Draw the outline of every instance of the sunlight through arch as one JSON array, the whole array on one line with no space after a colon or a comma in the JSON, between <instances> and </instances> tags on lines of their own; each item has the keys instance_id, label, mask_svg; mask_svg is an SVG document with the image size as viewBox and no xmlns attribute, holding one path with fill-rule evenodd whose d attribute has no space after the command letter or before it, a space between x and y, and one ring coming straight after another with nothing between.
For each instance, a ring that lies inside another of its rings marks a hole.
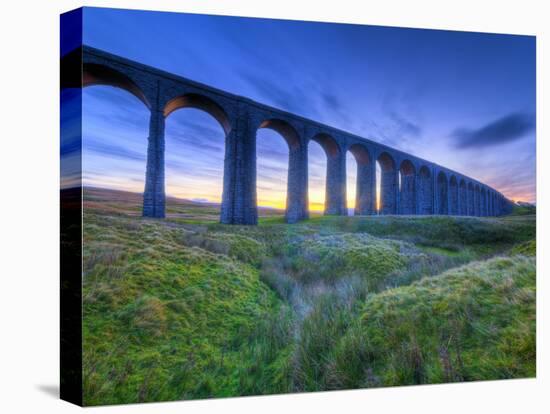
<instances>
[{"instance_id":1,"label":"sunlight through arch","mask_svg":"<svg viewBox=\"0 0 550 414\"><path fill-rule=\"evenodd\" d=\"M311 139L308 145L308 183L309 211L317 214L321 214L324 212L326 199L326 185L327 163L327 157L324 149L319 143Z\"/></svg>"},{"instance_id":2,"label":"sunlight through arch","mask_svg":"<svg viewBox=\"0 0 550 414\"><path fill-rule=\"evenodd\" d=\"M82 172L82 184L87 187L96 187L140 193L144 191L150 111L138 98L131 93L123 89L111 86L101 85L94 85L82 89Z\"/></svg>"},{"instance_id":3,"label":"sunlight through arch","mask_svg":"<svg viewBox=\"0 0 550 414\"><path fill-rule=\"evenodd\" d=\"M356 202L357 188L357 172L358 168L356 159L352 152L347 151L346 156L346 184L347 206L347 215L351 216L355 215Z\"/></svg>"},{"instance_id":4,"label":"sunlight through arch","mask_svg":"<svg viewBox=\"0 0 550 414\"><path fill-rule=\"evenodd\" d=\"M220 203L223 189L225 132L218 121L204 110L190 107L185 107L174 110L166 117L165 136L165 187L166 195L189 200L200 203Z\"/></svg>"},{"instance_id":5,"label":"sunlight through arch","mask_svg":"<svg viewBox=\"0 0 550 414\"><path fill-rule=\"evenodd\" d=\"M257 130L256 150L257 156L256 171L257 177L256 181L257 197L258 207L279 210L282 215L286 207L288 174L289 148L287 143L282 135L274 130L266 128L261 128Z\"/></svg>"}]
</instances>

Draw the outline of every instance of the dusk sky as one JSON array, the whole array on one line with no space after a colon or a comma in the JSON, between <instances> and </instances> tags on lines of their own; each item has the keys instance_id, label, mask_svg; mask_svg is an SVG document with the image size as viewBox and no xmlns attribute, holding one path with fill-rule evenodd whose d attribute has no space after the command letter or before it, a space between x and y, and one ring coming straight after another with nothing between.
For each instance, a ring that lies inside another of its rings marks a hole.
<instances>
[{"instance_id":1,"label":"dusk sky","mask_svg":"<svg viewBox=\"0 0 550 414\"><path fill-rule=\"evenodd\" d=\"M297 114L414 154L487 183L514 200L535 201L535 37L275 20L84 8L84 43L91 46ZM149 116L147 108L129 92L106 86L85 88L83 95L83 180L86 185L143 192ZM166 190L169 195L198 200L220 201L223 175L224 135L221 126L209 115L196 109L180 109L166 119ZM275 132L263 129L258 132L258 201L260 205L285 207L288 150L285 141ZM324 200L325 156L320 146L313 142L309 149L309 188L311 209L321 209ZM354 207L355 160L348 154L348 207Z\"/></svg>"}]
</instances>

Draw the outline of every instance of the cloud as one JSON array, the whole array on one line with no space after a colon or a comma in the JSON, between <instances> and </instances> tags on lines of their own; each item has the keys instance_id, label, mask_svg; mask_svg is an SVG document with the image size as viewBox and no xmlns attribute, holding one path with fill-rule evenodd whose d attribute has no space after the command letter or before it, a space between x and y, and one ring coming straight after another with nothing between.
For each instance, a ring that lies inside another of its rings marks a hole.
<instances>
[{"instance_id":1,"label":"cloud","mask_svg":"<svg viewBox=\"0 0 550 414\"><path fill-rule=\"evenodd\" d=\"M272 102L277 108L291 112L299 112L304 106L303 97L303 93L293 93L284 88L280 87L274 83L269 81L265 78L249 72L242 75L243 79L247 82L263 97L267 100Z\"/></svg>"},{"instance_id":2,"label":"cloud","mask_svg":"<svg viewBox=\"0 0 550 414\"><path fill-rule=\"evenodd\" d=\"M182 151L184 147L185 149L189 148L193 149L189 153L193 154L193 151L197 151L208 154L220 153L224 153L224 142L216 142L216 139L209 140L199 136L195 136L184 132L185 133L173 133L168 136L168 139L175 141L179 144L177 150Z\"/></svg>"},{"instance_id":3,"label":"cloud","mask_svg":"<svg viewBox=\"0 0 550 414\"><path fill-rule=\"evenodd\" d=\"M284 165L288 164L289 154L287 144L282 136L275 136L273 140L271 136L266 137L264 132L270 131L265 129L261 129L258 131L257 148L257 154L259 159L266 160L273 163ZM272 133L277 135L279 134L274 132Z\"/></svg>"},{"instance_id":4,"label":"cloud","mask_svg":"<svg viewBox=\"0 0 550 414\"><path fill-rule=\"evenodd\" d=\"M214 137L223 139L225 135L220 125L209 115L205 118L211 118L209 119L202 118L199 120L193 120L182 112L174 112L168 119L166 132L173 130L176 131L182 129L189 131L192 131L198 135L209 137ZM170 125L169 122L174 123L174 125Z\"/></svg>"},{"instance_id":5,"label":"cloud","mask_svg":"<svg viewBox=\"0 0 550 414\"><path fill-rule=\"evenodd\" d=\"M383 143L400 149L406 151L410 151L417 146L422 137L423 129L421 125L423 117L420 112L418 102L418 97L412 92L397 93L393 91L387 91L382 97L380 109L382 116L376 120L367 118L367 125L363 127L378 140Z\"/></svg>"},{"instance_id":6,"label":"cloud","mask_svg":"<svg viewBox=\"0 0 550 414\"><path fill-rule=\"evenodd\" d=\"M407 119L395 111L391 111L388 115L393 120L400 135L407 135L417 137L421 135L422 131L421 127L417 124Z\"/></svg>"},{"instance_id":7,"label":"cloud","mask_svg":"<svg viewBox=\"0 0 550 414\"><path fill-rule=\"evenodd\" d=\"M259 163L257 168L258 170L260 169L267 172L274 174L283 174L287 173L287 169L289 169L285 166L283 166L267 165L266 163L262 163L261 166Z\"/></svg>"},{"instance_id":8,"label":"cloud","mask_svg":"<svg viewBox=\"0 0 550 414\"><path fill-rule=\"evenodd\" d=\"M84 141L84 151L91 151L101 155L105 155L110 157L122 159L128 159L134 161L144 162L146 159L146 154L141 153L119 145L103 142L99 140L88 139Z\"/></svg>"},{"instance_id":9,"label":"cloud","mask_svg":"<svg viewBox=\"0 0 550 414\"><path fill-rule=\"evenodd\" d=\"M535 118L533 114L519 113L511 113L476 129L464 128L457 128L451 133L451 137L455 139L455 146L459 148L475 148L491 146L509 142L523 138L528 133L535 129Z\"/></svg>"},{"instance_id":10,"label":"cloud","mask_svg":"<svg viewBox=\"0 0 550 414\"><path fill-rule=\"evenodd\" d=\"M342 109L342 105L338 97L334 94L327 92L322 92L321 95L323 101L326 106L331 109L336 111L340 111Z\"/></svg>"},{"instance_id":11,"label":"cloud","mask_svg":"<svg viewBox=\"0 0 550 414\"><path fill-rule=\"evenodd\" d=\"M336 122L333 126L339 126L343 129L349 129L349 124L352 122L349 116L349 110L347 109L345 104L336 93L324 90L318 90L319 99L321 106L321 112L324 116L325 119L331 120ZM317 84L322 84L323 88L327 88L330 82L326 82L318 81Z\"/></svg>"}]
</instances>

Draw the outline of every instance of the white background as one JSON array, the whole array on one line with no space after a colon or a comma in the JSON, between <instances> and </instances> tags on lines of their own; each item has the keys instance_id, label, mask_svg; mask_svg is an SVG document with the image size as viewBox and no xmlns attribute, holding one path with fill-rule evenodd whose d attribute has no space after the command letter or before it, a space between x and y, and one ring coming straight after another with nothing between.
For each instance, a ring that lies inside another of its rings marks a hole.
<instances>
[{"instance_id":1,"label":"white background","mask_svg":"<svg viewBox=\"0 0 550 414\"><path fill-rule=\"evenodd\" d=\"M74 412L80 409L58 399L59 331L59 203L58 199L59 171L59 118L58 101L59 13L82 6L78 1L41 1L3 0L0 13L0 271L0 413L59 413ZM548 237L546 196L550 177L545 186L541 177L549 177L548 110L548 81L550 70L548 62L550 14L543 0L499 1L478 0L432 1L417 0L391 1L340 0L329 2L302 0L163 1L127 0L96 1L87 0L86 5L325 21L537 35L537 64L538 246L537 379L431 386L422 386L265 397L258 397L92 408L86 411L155 413L159 412L226 412L230 413L313 412L361 412L484 413L550 412L550 391L548 346L548 304L544 301L550 295L548 277Z\"/></svg>"}]
</instances>

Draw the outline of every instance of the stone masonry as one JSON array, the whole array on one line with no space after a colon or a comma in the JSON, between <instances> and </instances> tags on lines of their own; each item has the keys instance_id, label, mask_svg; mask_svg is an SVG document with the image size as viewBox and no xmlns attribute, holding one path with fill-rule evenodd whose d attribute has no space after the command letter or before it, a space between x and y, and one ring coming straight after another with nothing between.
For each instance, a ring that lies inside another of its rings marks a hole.
<instances>
[{"instance_id":1,"label":"stone masonry","mask_svg":"<svg viewBox=\"0 0 550 414\"><path fill-rule=\"evenodd\" d=\"M86 46L71 53L80 53L79 60L66 56L61 65L70 66L71 62L82 62L81 66L71 70L80 72L81 76L74 76L62 83L62 87L85 87L93 85L109 85L125 89L143 102L150 110L148 145L143 200L143 216L161 218L165 217L165 160L164 126L166 118L175 110L186 107L196 108L207 112L218 121L226 134L223 188L220 221L227 224L256 224L258 217L256 195L256 133L259 128L273 129L283 136L289 148L286 220L291 223L308 218L308 143L313 140L321 145L327 155L325 214L347 215L346 196L346 155L349 150L357 161L356 215L387 214L426 215L430 214L484 216L496 216L510 213L513 204L496 190L469 177L436 164L381 144L275 108L96 49ZM376 197L376 164L381 169L379 212Z\"/></svg>"}]
</instances>

